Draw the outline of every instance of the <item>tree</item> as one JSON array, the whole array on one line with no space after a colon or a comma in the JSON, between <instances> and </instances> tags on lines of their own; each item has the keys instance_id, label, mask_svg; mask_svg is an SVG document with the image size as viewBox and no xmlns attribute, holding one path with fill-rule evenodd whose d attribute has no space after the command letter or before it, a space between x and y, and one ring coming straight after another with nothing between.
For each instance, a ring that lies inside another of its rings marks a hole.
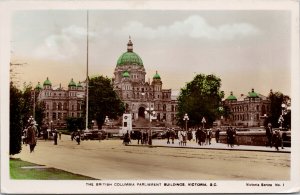
<instances>
[{"instance_id":1,"label":"tree","mask_svg":"<svg viewBox=\"0 0 300 195\"><path fill-rule=\"evenodd\" d=\"M21 144L21 139L23 126L22 119L22 92L14 86L12 82L10 84L10 149L9 151L10 155L18 154L21 150L22 149Z\"/></svg>"},{"instance_id":2,"label":"tree","mask_svg":"<svg viewBox=\"0 0 300 195\"><path fill-rule=\"evenodd\" d=\"M269 96L268 97L270 101L270 113L266 121L271 123L273 127L279 127L280 125L280 123L278 122L280 115L284 112L283 119L284 117L283 127L291 127L291 111L289 110L285 110L285 108L282 108L282 104L284 104L289 107L290 105L290 97L280 92L274 92L276 93L270 92Z\"/></svg>"},{"instance_id":3,"label":"tree","mask_svg":"<svg viewBox=\"0 0 300 195\"><path fill-rule=\"evenodd\" d=\"M181 89L180 95L178 98L178 110L177 117L179 118L178 122L181 126L184 124L183 117L186 112L189 117L189 122L190 126L198 126L202 125L201 121L204 116L206 121L206 125L211 126L220 114L219 107L223 105L221 101L224 96L224 92L220 91L221 83L221 79L213 75L197 74L191 82L187 83L185 87Z\"/></svg>"},{"instance_id":4,"label":"tree","mask_svg":"<svg viewBox=\"0 0 300 195\"><path fill-rule=\"evenodd\" d=\"M115 119L122 115L125 111L125 107L123 103L119 98L114 90L110 79L106 77L100 76L96 76L98 77L91 78L89 82L89 121L93 120L97 120L98 127L100 130L104 122L106 115L110 118Z\"/></svg>"}]
</instances>

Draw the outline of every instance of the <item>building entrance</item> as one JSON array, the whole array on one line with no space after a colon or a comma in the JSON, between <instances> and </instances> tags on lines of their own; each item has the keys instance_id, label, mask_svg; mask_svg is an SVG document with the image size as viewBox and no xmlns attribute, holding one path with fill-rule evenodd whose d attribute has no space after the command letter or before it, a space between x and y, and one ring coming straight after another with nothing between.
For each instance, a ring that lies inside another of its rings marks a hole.
<instances>
[{"instance_id":1,"label":"building entrance","mask_svg":"<svg viewBox=\"0 0 300 195\"><path fill-rule=\"evenodd\" d=\"M138 111L138 117L141 118L139 117L144 118L145 118L145 108L144 107L140 107Z\"/></svg>"}]
</instances>

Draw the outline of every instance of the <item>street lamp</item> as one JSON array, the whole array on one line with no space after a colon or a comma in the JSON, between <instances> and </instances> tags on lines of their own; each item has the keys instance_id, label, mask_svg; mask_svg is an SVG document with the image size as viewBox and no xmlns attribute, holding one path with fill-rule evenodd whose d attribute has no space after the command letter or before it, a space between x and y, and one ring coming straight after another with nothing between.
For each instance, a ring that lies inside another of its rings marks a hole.
<instances>
[{"instance_id":1,"label":"street lamp","mask_svg":"<svg viewBox=\"0 0 300 195\"><path fill-rule=\"evenodd\" d=\"M93 131L94 127L94 122L96 121L92 120L91 123L92 121L92 126L91 128Z\"/></svg>"},{"instance_id":2,"label":"street lamp","mask_svg":"<svg viewBox=\"0 0 300 195\"><path fill-rule=\"evenodd\" d=\"M148 103L149 107L145 109L145 115L149 114L149 129L148 144L151 145L152 145L152 136L151 123L152 119L151 121L151 116L155 115L155 113L154 108L151 108L150 104L150 100ZM145 96L145 92L142 92L141 94L144 98Z\"/></svg>"},{"instance_id":3,"label":"street lamp","mask_svg":"<svg viewBox=\"0 0 300 195\"><path fill-rule=\"evenodd\" d=\"M51 119L50 124L50 128L52 132L52 125L53 121Z\"/></svg>"},{"instance_id":4,"label":"street lamp","mask_svg":"<svg viewBox=\"0 0 300 195\"><path fill-rule=\"evenodd\" d=\"M105 118L105 121L104 121L107 126L109 122L109 119L107 115Z\"/></svg>"},{"instance_id":5,"label":"street lamp","mask_svg":"<svg viewBox=\"0 0 300 195\"><path fill-rule=\"evenodd\" d=\"M188 114L186 112L183 118L183 119L185 122L185 129L187 132L187 123L189 119Z\"/></svg>"},{"instance_id":6,"label":"street lamp","mask_svg":"<svg viewBox=\"0 0 300 195\"><path fill-rule=\"evenodd\" d=\"M203 130L204 128L204 126L206 122L205 118L203 116L201 123L202 121L203 126Z\"/></svg>"}]
</instances>

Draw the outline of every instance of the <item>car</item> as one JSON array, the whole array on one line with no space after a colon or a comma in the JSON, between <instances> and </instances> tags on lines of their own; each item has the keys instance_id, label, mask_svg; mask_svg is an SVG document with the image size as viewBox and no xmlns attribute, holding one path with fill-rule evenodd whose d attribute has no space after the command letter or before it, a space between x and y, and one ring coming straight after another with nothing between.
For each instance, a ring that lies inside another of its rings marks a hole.
<instances>
[{"instance_id":1,"label":"car","mask_svg":"<svg viewBox=\"0 0 300 195\"><path fill-rule=\"evenodd\" d=\"M103 140L107 138L107 134L106 131L102 130L85 130L83 133L82 140Z\"/></svg>"}]
</instances>

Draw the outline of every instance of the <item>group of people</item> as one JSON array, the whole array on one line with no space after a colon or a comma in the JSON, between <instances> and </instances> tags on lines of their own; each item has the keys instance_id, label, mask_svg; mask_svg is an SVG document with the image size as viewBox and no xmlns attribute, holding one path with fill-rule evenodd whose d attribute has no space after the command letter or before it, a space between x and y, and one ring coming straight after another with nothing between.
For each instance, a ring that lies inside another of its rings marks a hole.
<instances>
[{"instance_id":1,"label":"group of people","mask_svg":"<svg viewBox=\"0 0 300 195\"><path fill-rule=\"evenodd\" d=\"M269 124L265 127L266 131L266 135L267 139L266 145L267 147L271 147L271 149L273 145L278 152L280 145L283 150L283 141L281 132L278 130L273 131L273 129L271 123L267 123Z\"/></svg>"},{"instance_id":2,"label":"group of people","mask_svg":"<svg viewBox=\"0 0 300 195\"><path fill-rule=\"evenodd\" d=\"M229 147L233 148L236 141L235 139L237 134L236 129L237 128L229 127L228 127L226 131L227 143L228 147L231 146Z\"/></svg>"}]
</instances>

